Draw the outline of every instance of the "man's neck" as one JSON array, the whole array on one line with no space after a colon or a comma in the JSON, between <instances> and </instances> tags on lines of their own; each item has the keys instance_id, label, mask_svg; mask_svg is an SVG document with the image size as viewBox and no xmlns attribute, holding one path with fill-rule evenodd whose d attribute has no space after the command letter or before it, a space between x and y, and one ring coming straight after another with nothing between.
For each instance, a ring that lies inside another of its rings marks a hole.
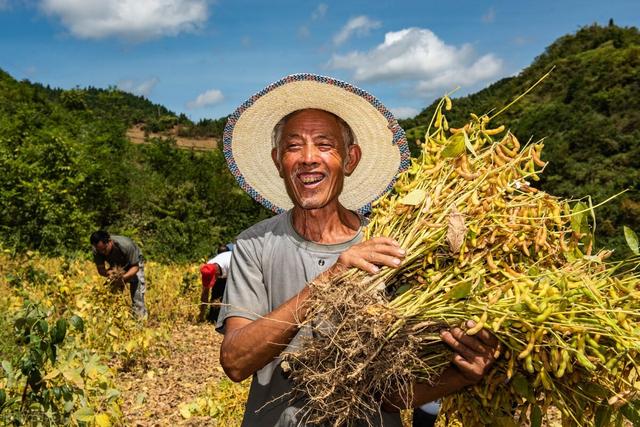
<instances>
[{"instance_id":1,"label":"man's neck","mask_svg":"<svg viewBox=\"0 0 640 427\"><path fill-rule=\"evenodd\" d=\"M360 227L360 218L353 212L336 203L334 206L328 206L318 209L305 209L295 206L292 211L292 224L294 228L301 236L310 241L323 244L332 244L341 243L349 240L355 236Z\"/></svg>"}]
</instances>

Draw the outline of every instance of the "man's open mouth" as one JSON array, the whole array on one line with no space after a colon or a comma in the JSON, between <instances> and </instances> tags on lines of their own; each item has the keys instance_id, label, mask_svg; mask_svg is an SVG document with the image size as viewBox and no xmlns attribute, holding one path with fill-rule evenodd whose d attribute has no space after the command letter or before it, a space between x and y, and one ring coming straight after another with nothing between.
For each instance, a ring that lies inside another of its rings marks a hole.
<instances>
[{"instance_id":1,"label":"man's open mouth","mask_svg":"<svg viewBox=\"0 0 640 427\"><path fill-rule=\"evenodd\" d=\"M298 175L298 179L306 186L312 186L318 183L324 179L324 175L320 173L304 173Z\"/></svg>"}]
</instances>

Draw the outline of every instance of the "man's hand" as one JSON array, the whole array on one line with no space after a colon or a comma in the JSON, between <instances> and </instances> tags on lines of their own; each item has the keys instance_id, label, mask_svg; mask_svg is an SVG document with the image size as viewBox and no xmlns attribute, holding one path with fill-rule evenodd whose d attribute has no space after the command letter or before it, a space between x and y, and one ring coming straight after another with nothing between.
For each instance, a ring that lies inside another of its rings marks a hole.
<instances>
[{"instance_id":1,"label":"man's hand","mask_svg":"<svg viewBox=\"0 0 640 427\"><path fill-rule=\"evenodd\" d=\"M401 263L405 256L405 252L394 239L384 237L376 237L352 246L341 254L336 263L336 268L341 268L346 269L355 267L373 274L378 272L380 266L385 266L393 268L397 268Z\"/></svg>"},{"instance_id":2,"label":"man's hand","mask_svg":"<svg viewBox=\"0 0 640 427\"><path fill-rule=\"evenodd\" d=\"M464 381L471 385L479 382L489 369L499 355L500 349L500 342L492 333L482 328L476 335L468 335L460 328L455 327L451 329L441 332L441 336L444 342L454 350L455 354L452 361L462 376ZM471 321L466 321L469 328L475 326L475 322Z\"/></svg>"}]
</instances>

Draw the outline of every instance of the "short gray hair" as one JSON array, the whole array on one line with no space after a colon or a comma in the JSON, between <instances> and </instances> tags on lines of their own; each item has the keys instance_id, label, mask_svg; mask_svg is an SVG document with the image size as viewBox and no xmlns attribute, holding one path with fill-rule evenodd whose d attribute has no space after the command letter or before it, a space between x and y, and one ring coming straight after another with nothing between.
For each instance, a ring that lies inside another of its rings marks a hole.
<instances>
[{"instance_id":1,"label":"short gray hair","mask_svg":"<svg viewBox=\"0 0 640 427\"><path fill-rule=\"evenodd\" d=\"M353 131L347 122L337 115L328 111L319 109L335 117L341 130L341 134L344 144L345 154L348 154L348 147L357 143ZM277 149L279 156L280 144L284 127L290 118L296 114L307 109L301 109L292 112L283 117L274 127L271 137L272 147Z\"/></svg>"}]
</instances>

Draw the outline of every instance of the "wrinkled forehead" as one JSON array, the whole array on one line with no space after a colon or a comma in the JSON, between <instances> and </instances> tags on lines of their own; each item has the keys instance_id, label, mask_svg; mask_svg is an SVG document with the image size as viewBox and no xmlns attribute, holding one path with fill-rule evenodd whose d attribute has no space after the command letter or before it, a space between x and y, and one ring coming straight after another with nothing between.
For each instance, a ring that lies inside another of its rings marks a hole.
<instances>
[{"instance_id":1,"label":"wrinkled forehead","mask_svg":"<svg viewBox=\"0 0 640 427\"><path fill-rule=\"evenodd\" d=\"M336 115L327 111L318 109L304 109L295 111L283 117L280 122L284 129L289 132L298 130L302 128L331 131L338 133L340 133L340 123L341 119Z\"/></svg>"}]
</instances>

